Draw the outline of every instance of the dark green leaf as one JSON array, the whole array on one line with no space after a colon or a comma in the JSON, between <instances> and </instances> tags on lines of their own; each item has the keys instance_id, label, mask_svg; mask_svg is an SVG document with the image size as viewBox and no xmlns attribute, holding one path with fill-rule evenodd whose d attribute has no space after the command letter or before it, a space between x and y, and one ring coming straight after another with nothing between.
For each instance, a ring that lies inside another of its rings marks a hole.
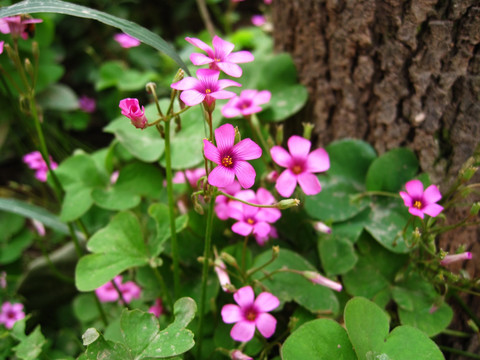
<instances>
[{"instance_id":1,"label":"dark green leaf","mask_svg":"<svg viewBox=\"0 0 480 360\"><path fill-rule=\"evenodd\" d=\"M318 249L323 268L327 275L336 275L343 274L351 270L355 265L358 259L353 247L353 244L347 239L335 236L331 236L319 240L318 245Z\"/></svg>"}]
</instances>

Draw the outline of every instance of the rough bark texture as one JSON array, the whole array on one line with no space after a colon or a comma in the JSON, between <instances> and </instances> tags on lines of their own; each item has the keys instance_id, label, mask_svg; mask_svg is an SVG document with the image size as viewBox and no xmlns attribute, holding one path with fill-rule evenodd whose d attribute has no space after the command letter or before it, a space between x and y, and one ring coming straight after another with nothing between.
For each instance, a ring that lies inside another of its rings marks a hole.
<instances>
[{"instance_id":1,"label":"rough bark texture","mask_svg":"<svg viewBox=\"0 0 480 360\"><path fill-rule=\"evenodd\" d=\"M309 88L310 102L297 121L289 122L290 130L300 133L300 122L308 119L316 124L315 135L319 145L325 145L336 139L351 137L367 140L380 154L395 147L406 146L414 150L419 158L421 169L430 174L432 181L446 189L480 140L480 1L472 0L274 0L272 10L276 51L291 52L298 70L300 82ZM474 227L459 231L441 239L440 246L447 250L455 250L459 244L467 244L467 249L474 252L477 260L464 265L472 275L480 276L480 229ZM462 218L464 214L452 212L449 219ZM480 309L480 304L470 302L474 309Z\"/></svg>"}]
</instances>

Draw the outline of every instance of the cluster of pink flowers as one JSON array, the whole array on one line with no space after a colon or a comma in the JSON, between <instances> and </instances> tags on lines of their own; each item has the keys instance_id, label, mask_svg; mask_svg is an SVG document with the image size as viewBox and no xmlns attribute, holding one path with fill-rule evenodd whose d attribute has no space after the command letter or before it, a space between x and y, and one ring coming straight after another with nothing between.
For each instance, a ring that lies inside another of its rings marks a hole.
<instances>
[{"instance_id":1,"label":"cluster of pink flowers","mask_svg":"<svg viewBox=\"0 0 480 360\"><path fill-rule=\"evenodd\" d=\"M127 303L129 303L134 299L138 299L141 294L141 289L138 285L131 281L128 281L122 284L122 277L118 274L112 281L108 282L95 290L96 295L101 302L108 302L123 301L119 298L119 294L112 282L113 281L120 292L121 292L123 300Z\"/></svg>"},{"instance_id":2,"label":"cluster of pink flowers","mask_svg":"<svg viewBox=\"0 0 480 360\"><path fill-rule=\"evenodd\" d=\"M7 301L3 303L1 308L0 315L0 324L2 324L8 329L12 329L15 323L19 320L23 319L25 316L23 309L24 308L23 304L19 303L11 303Z\"/></svg>"},{"instance_id":3,"label":"cluster of pink flowers","mask_svg":"<svg viewBox=\"0 0 480 360\"><path fill-rule=\"evenodd\" d=\"M35 176L38 180L42 182L46 182L47 178L48 170L49 172L47 165L39 151L34 151L23 156L23 161L30 169L35 170ZM50 163L52 170L57 168L58 164L50 157Z\"/></svg>"}]
</instances>

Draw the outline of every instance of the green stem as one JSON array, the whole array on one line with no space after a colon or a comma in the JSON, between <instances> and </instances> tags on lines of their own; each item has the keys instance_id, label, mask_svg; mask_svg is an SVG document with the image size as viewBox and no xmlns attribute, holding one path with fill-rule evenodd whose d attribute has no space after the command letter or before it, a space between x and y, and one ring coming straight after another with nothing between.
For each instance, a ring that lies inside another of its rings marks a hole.
<instances>
[{"instance_id":1,"label":"green stem","mask_svg":"<svg viewBox=\"0 0 480 360\"><path fill-rule=\"evenodd\" d=\"M97 308L99 310L100 316L105 327L109 326L108 325L108 321L106 315L102 306L95 292L92 292L93 297L94 297Z\"/></svg>"},{"instance_id":2,"label":"green stem","mask_svg":"<svg viewBox=\"0 0 480 360\"><path fill-rule=\"evenodd\" d=\"M215 29L212 21L208 12L208 9L205 0L196 0L199 11L203 22L207 30L212 38L215 36Z\"/></svg>"},{"instance_id":3,"label":"green stem","mask_svg":"<svg viewBox=\"0 0 480 360\"><path fill-rule=\"evenodd\" d=\"M480 359L480 355L478 355L465 351L449 347L440 345L439 348L444 351L450 352L451 353L466 356L475 359Z\"/></svg>"},{"instance_id":4,"label":"green stem","mask_svg":"<svg viewBox=\"0 0 480 360\"><path fill-rule=\"evenodd\" d=\"M155 276L159 282L162 289L162 291L165 295L167 302L172 312L173 312L174 307L173 306L173 301L168 290L168 289L162 276L158 270L157 267L152 267L152 269L154 273Z\"/></svg>"},{"instance_id":5,"label":"green stem","mask_svg":"<svg viewBox=\"0 0 480 360\"><path fill-rule=\"evenodd\" d=\"M210 198L207 216L206 232L205 237L205 242L203 258L202 283L200 302L199 309L199 320L197 332L197 359L200 359L202 343L203 331L203 325L205 308L208 276L210 255L211 251L211 240L214 216L215 195Z\"/></svg>"},{"instance_id":6,"label":"green stem","mask_svg":"<svg viewBox=\"0 0 480 360\"><path fill-rule=\"evenodd\" d=\"M400 196L396 193L394 193L383 191L368 191L352 196L352 201L356 201L366 196L384 196L397 198Z\"/></svg>"},{"instance_id":7,"label":"green stem","mask_svg":"<svg viewBox=\"0 0 480 360\"><path fill-rule=\"evenodd\" d=\"M280 208L280 207L279 203L271 204L270 205L264 204L259 204L253 203L240 199L237 198L229 194L219 190L217 190L217 194L225 196L232 200L240 202L244 204L249 205L254 207L263 208Z\"/></svg>"},{"instance_id":8,"label":"green stem","mask_svg":"<svg viewBox=\"0 0 480 360\"><path fill-rule=\"evenodd\" d=\"M179 294L180 284L179 265L179 261L178 246L176 234L175 213L175 207L173 189L173 180L171 161L170 129L170 120L165 122L165 156L166 164L167 186L167 192L169 208L169 215L171 234L171 240L172 256L173 266L174 288L174 298L176 299Z\"/></svg>"},{"instance_id":9,"label":"green stem","mask_svg":"<svg viewBox=\"0 0 480 360\"><path fill-rule=\"evenodd\" d=\"M265 161L265 162L268 166L271 161L271 155L270 157L269 147L264 138L261 130L259 121L255 114L254 114L250 116L252 117L246 117L249 124L251 128L255 138L260 142L261 146L263 149L263 154L266 156L261 158L266 160Z\"/></svg>"},{"instance_id":10,"label":"green stem","mask_svg":"<svg viewBox=\"0 0 480 360\"><path fill-rule=\"evenodd\" d=\"M480 320L465 303L456 292L453 292L452 295L453 297L457 302L470 317L476 325L476 326L480 328Z\"/></svg>"}]
</instances>

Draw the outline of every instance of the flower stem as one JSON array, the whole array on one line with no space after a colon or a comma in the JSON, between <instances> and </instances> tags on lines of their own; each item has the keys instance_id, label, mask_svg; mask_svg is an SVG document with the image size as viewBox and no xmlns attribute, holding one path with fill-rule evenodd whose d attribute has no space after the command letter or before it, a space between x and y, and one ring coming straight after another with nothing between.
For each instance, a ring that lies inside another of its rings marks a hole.
<instances>
[{"instance_id":1,"label":"flower stem","mask_svg":"<svg viewBox=\"0 0 480 360\"><path fill-rule=\"evenodd\" d=\"M240 199L237 198L229 194L219 190L217 190L217 195L222 195L227 197L232 200L237 201L250 206L261 208L275 208L280 209L285 208L278 203L267 205L269 204L259 204L253 203ZM293 199L293 204L297 205L300 203L297 199Z\"/></svg>"},{"instance_id":2,"label":"flower stem","mask_svg":"<svg viewBox=\"0 0 480 360\"><path fill-rule=\"evenodd\" d=\"M264 138L261 130L259 121L255 114L253 114L249 117L246 117L249 124L252 130L254 137L258 138L257 141L259 141L264 151L265 152L263 152L266 158L265 162L267 166L271 163L271 158L269 150L269 147ZM264 157L261 158L265 159Z\"/></svg>"},{"instance_id":3,"label":"flower stem","mask_svg":"<svg viewBox=\"0 0 480 360\"><path fill-rule=\"evenodd\" d=\"M198 328L196 333L197 337L197 358L200 359L202 343L203 325L205 308L208 276L210 255L211 251L211 240L214 216L215 194L210 199L208 208L204 250L203 259L202 282L200 302L199 309L199 317Z\"/></svg>"},{"instance_id":4,"label":"flower stem","mask_svg":"<svg viewBox=\"0 0 480 360\"><path fill-rule=\"evenodd\" d=\"M157 268L152 266L152 270L153 270L155 276L159 282L163 292L164 293L168 304L172 312L173 312L173 301L167 288L164 280Z\"/></svg>"}]
</instances>

